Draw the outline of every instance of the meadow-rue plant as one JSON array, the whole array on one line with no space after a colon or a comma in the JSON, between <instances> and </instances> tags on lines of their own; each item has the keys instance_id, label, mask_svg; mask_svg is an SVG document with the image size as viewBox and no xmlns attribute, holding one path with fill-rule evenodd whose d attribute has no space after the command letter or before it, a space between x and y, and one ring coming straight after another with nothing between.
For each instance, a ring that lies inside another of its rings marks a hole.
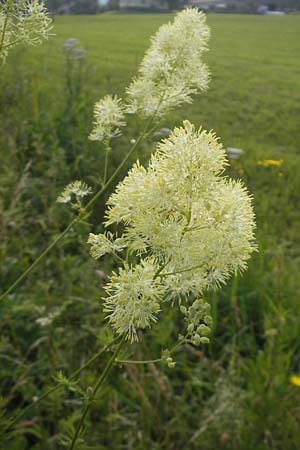
<instances>
[{"instance_id":1,"label":"meadow-rue plant","mask_svg":"<svg viewBox=\"0 0 300 450\"><path fill-rule=\"evenodd\" d=\"M79 180L76 180L65 187L61 195L57 199L57 203L68 203L75 209L81 209L82 205L82 199L92 193L92 189L85 183Z\"/></svg>"},{"instance_id":2,"label":"meadow-rue plant","mask_svg":"<svg viewBox=\"0 0 300 450\"><path fill-rule=\"evenodd\" d=\"M172 351L185 342L197 345L208 343L212 325L210 306L203 296L208 290L217 288L234 273L244 270L255 247L254 238L255 221L250 196L242 183L228 178L223 174L227 164L225 151L214 133L196 128L186 119L182 126L162 133L169 136L158 144L146 168L137 161L123 181L118 184L115 191L108 199L104 225L109 230L99 234L90 233L88 240L92 257L97 259L109 253L119 265L109 277L104 290L104 312L117 337L118 344L95 385L84 398L86 403L75 431L67 442L70 450L74 449L82 429L85 418L96 395L126 340L139 341L140 331L148 329L158 320L167 306L179 306L185 325L173 350L164 349L161 357L150 362L164 361L171 369L177 364L172 357ZM204 14L195 9L187 9L177 15L173 23L162 26L152 40L152 44L142 61L138 76L128 87L126 105L118 96L107 95L95 104L93 128L89 136L89 140L102 141L106 150L102 187L84 207L83 199L92 192L91 188L81 181L69 183L56 201L68 204L79 211L77 216L37 259L1 297L9 293L86 213L118 174L139 143L154 131L153 123L177 106L193 101L191 96L207 88L209 76L207 68L201 59L207 48L209 31ZM12 40L17 28L24 42L35 44L48 35L51 25L43 6L38 0L21 0L18 6L16 18L10 22L10 13L0 10L2 37L0 51L3 59L8 47L17 44ZM127 113L147 118L145 127L113 174L108 178L108 154L111 150L110 140L120 135ZM62 46L68 55L76 55L77 41L71 38ZM36 320L42 326L49 325L60 312L55 311ZM42 397L58 389L56 386ZM11 9L16 2L9 0ZM20 414L9 425L15 424Z\"/></svg>"},{"instance_id":3,"label":"meadow-rue plant","mask_svg":"<svg viewBox=\"0 0 300 450\"><path fill-rule=\"evenodd\" d=\"M105 303L104 311L108 313L109 320L112 325L120 335L126 334L132 340L138 340L137 333L137 329L143 329L150 327L151 323L157 321L157 316L161 308L161 304L165 289L161 281L156 275L158 268L155 260L149 259L143 259L140 263L133 266L126 264L117 273L113 273L108 284L106 286L107 297Z\"/></svg>"},{"instance_id":4,"label":"meadow-rue plant","mask_svg":"<svg viewBox=\"0 0 300 450\"><path fill-rule=\"evenodd\" d=\"M137 162L109 199L105 226L123 223L122 244L121 252L126 246L127 256L119 272L112 275L106 289L105 310L112 325L118 334L124 334L133 341L137 339L137 330L147 328L155 321L163 303L169 301L188 302L193 299L199 302L204 292L225 282L231 274L245 269L246 263L255 247L254 240L255 225L251 199L242 183L222 176L226 164L225 151L213 133L195 129L190 122L184 121L183 126L174 130L170 137L159 144L146 169ZM197 334L191 338L195 341L204 342L211 320L205 305L197 315L198 303L193 303ZM97 257L112 249L113 245L107 245L102 235L91 235L89 240L92 256ZM204 318L203 328L200 322Z\"/></svg>"},{"instance_id":5,"label":"meadow-rue plant","mask_svg":"<svg viewBox=\"0 0 300 450\"><path fill-rule=\"evenodd\" d=\"M92 131L89 136L89 139L95 141L102 141L106 139L110 140L112 138L119 136L121 133L120 127L126 126L125 117L125 108L122 104L122 100L115 96L107 95L96 103L94 109L94 126Z\"/></svg>"},{"instance_id":6,"label":"meadow-rue plant","mask_svg":"<svg viewBox=\"0 0 300 450\"><path fill-rule=\"evenodd\" d=\"M113 224L121 235L115 238L119 245L114 246L113 234L90 234L88 242L91 246L91 255L96 259L110 252L120 264L119 269L112 273L105 288L104 310L111 325L121 340L95 386L89 401L94 398L123 345L125 338L136 342L139 338L138 330L145 330L158 320L159 314L167 303L172 306L178 304L186 322L186 330L179 337L174 349L186 342L194 345L207 344L213 321L208 303L202 299L206 290L218 287L228 279L231 274L244 270L252 252L256 249L254 238L255 220L250 196L242 183L227 178L223 174L226 164L225 152L214 133L198 130L186 119L181 128L176 128L169 137L158 144L156 152L152 155L147 169L137 162L109 198L105 224L107 228ZM130 363L142 363L164 361L170 369L176 365L169 349L162 351L162 357L155 360L145 361L116 361ZM74 449L90 406L87 402L68 450Z\"/></svg>"},{"instance_id":7,"label":"meadow-rue plant","mask_svg":"<svg viewBox=\"0 0 300 450\"><path fill-rule=\"evenodd\" d=\"M205 15L194 8L189 8L177 14L173 22L162 26L152 39L152 43L141 64L138 77L133 81L127 90L129 100L128 113L138 113L146 117L150 116L154 113L158 116L163 116L172 109L184 103L190 103L194 94L207 88L209 76L207 67L202 60L202 54L208 50L207 45L210 33Z\"/></svg>"},{"instance_id":8,"label":"meadow-rue plant","mask_svg":"<svg viewBox=\"0 0 300 450\"><path fill-rule=\"evenodd\" d=\"M25 43L31 45L38 45L45 39L47 39L52 28L52 21L48 14L43 2L39 0L8 0L0 3L0 58L4 64L8 51L15 46L21 43Z\"/></svg>"},{"instance_id":9,"label":"meadow-rue plant","mask_svg":"<svg viewBox=\"0 0 300 450\"><path fill-rule=\"evenodd\" d=\"M74 219L70 222L62 233L55 238L39 256L14 282L0 297L0 300L4 299L33 270L69 231L86 213L114 180L138 146L156 129L159 118L175 107L192 100L192 95L207 87L208 81L208 71L206 66L202 61L202 55L207 49L207 44L209 36L209 29L206 23L205 15L194 8L185 10L177 14L173 23L162 26L152 40L152 44L141 65L139 77L129 86L127 104L123 104L121 99L115 96L107 95L96 103L94 111L94 127L90 134L89 139L102 142L105 150L104 173L101 182L101 187L90 200ZM135 113L147 119L144 127L139 137L129 141L132 145L115 171L108 178L108 156L111 150L110 143L111 139L120 135L122 127L126 125L125 120L126 113ZM77 43L72 37L65 44L65 51L69 54ZM132 245L140 246L137 238ZM70 198L62 195L62 199ZM3 38L7 35L2 33Z\"/></svg>"},{"instance_id":10,"label":"meadow-rue plant","mask_svg":"<svg viewBox=\"0 0 300 450\"><path fill-rule=\"evenodd\" d=\"M106 233L96 235L92 233L89 234L88 243L91 247L90 251L93 258L98 259L102 256L107 253L115 254L118 259L116 253L122 250L125 246L125 245L122 239L115 238L111 232L106 232Z\"/></svg>"}]
</instances>

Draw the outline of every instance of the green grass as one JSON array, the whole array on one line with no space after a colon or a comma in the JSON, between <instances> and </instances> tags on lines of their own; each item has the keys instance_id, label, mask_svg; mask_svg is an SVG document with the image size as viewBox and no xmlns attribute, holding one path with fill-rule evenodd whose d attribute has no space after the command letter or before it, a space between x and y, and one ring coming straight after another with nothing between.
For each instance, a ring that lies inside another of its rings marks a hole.
<instances>
[{"instance_id":1,"label":"green grass","mask_svg":"<svg viewBox=\"0 0 300 450\"><path fill-rule=\"evenodd\" d=\"M300 96L299 61L300 41L299 16L272 17L240 15L208 15L208 21L212 34L210 50L206 57L211 73L211 82L209 91L195 101L193 105L184 109L184 115L207 128L213 128L222 138L226 144L242 145L251 152L258 151L259 156L279 154L299 147L296 118L300 110ZM97 98L107 91L107 84L111 84L111 90L121 94L135 74L139 63L149 43L149 38L161 24L171 19L169 15L128 15L107 14L98 16L68 17L56 17L54 29L55 36L51 38L49 43L34 51L27 49L31 70L37 70L46 80L41 84L50 84L53 90L61 75L64 59L60 48L64 41L70 37L76 37L88 53L88 64L92 65L93 77L87 89ZM172 116L173 121L182 121L182 110ZM48 80L51 74L52 82Z\"/></svg>"},{"instance_id":2,"label":"green grass","mask_svg":"<svg viewBox=\"0 0 300 450\"><path fill-rule=\"evenodd\" d=\"M225 146L242 148L245 152L238 161L233 161L228 171L231 176L243 178L254 198L259 251L250 262L248 272L235 278L227 287L209 295L215 320L214 334L209 347L198 352L189 347L177 354L177 367L172 371L161 365L116 368L96 402L89 419L84 449L197 450L293 450L300 447L300 389L290 384L289 377L300 372L299 232L300 150L299 122L300 118L300 16L269 17L230 15L208 15L212 35L210 49L205 58L211 72L210 89L191 104L172 112L161 125L172 128L186 118L197 125L215 131ZM86 141L90 128L93 103L107 93L122 95L133 76L154 32L172 16L165 15L136 15L107 14L98 16L56 17L54 24L54 35L43 47L14 50L0 76L1 89L0 160L2 169L0 215L3 226L0 249L3 286L8 286L28 265L51 238L61 231L72 215L54 203L63 185L77 178L94 183L103 165L101 147ZM77 227L1 308L1 337L0 347L3 405L10 415L52 385L52 376L57 368L71 374L107 340L101 306L97 300L103 282L95 270L110 271L111 260L93 264L88 255L85 242L87 234L98 226L103 213L103 198L86 222ZM67 434L77 420L83 398L71 392L63 392L50 398L35 409L19 427L19 431L2 444L7 450L32 449L61 449L60 435ZM165 311L163 319L132 352L135 360L159 356L160 349L171 345L179 330L180 319L176 311ZM67 91L65 56L60 47L69 37L75 37L88 52L79 77L75 69L72 77L79 87L71 97ZM140 125L133 122L130 132L114 146L112 166L117 164ZM84 389L93 383L104 363L100 361L80 377L79 383ZM42 329L34 321L56 307L62 311L51 326ZM281 167L263 167L257 162L264 159L284 160ZM135 155L145 162L154 145L150 143ZM18 190L24 168L30 159L31 163L27 178Z\"/></svg>"}]
</instances>

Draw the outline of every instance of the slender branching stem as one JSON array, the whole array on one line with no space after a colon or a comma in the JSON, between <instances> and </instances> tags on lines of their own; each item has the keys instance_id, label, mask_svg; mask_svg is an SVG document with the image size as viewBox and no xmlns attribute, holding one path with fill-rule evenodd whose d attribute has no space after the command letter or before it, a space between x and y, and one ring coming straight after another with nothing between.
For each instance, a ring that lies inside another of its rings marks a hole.
<instances>
[{"instance_id":1,"label":"slender branching stem","mask_svg":"<svg viewBox=\"0 0 300 450\"><path fill-rule=\"evenodd\" d=\"M69 450L74 450L80 432L84 423L85 418L97 393L99 389L105 380L113 364L125 341L125 333L122 337L120 342L104 369L99 378L87 403L84 409L81 417L72 440Z\"/></svg>"},{"instance_id":2,"label":"slender branching stem","mask_svg":"<svg viewBox=\"0 0 300 450\"><path fill-rule=\"evenodd\" d=\"M157 271L154 275L155 276L152 278L156 279L159 275L160 277L160 274L165 267L166 267L169 262L169 260L168 260L164 262Z\"/></svg>"},{"instance_id":3,"label":"slender branching stem","mask_svg":"<svg viewBox=\"0 0 300 450\"><path fill-rule=\"evenodd\" d=\"M161 362L165 360L164 357L160 357L160 358L149 360L123 360L117 359L114 361L118 363L129 364L144 364L157 363ZM186 342L186 339L181 339L173 346L169 352L170 355L174 353L177 349L179 347Z\"/></svg>"},{"instance_id":4,"label":"slender branching stem","mask_svg":"<svg viewBox=\"0 0 300 450\"><path fill-rule=\"evenodd\" d=\"M23 40L21 39L20 39L13 41L8 44L4 45L4 43L2 40L2 46L0 43L0 54L3 49L6 49L15 45L22 42ZM4 35L3 38L4 40Z\"/></svg>"},{"instance_id":5,"label":"slender branching stem","mask_svg":"<svg viewBox=\"0 0 300 450\"><path fill-rule=\"evenodd\" d=\"M195 266L180 270L172 272L159 274L158 276L161 278L178 274L187 272L198 269L202 267L202 265L199 265Z\"/></svg>"},{"instance_id":6,"label":"slender branching stem","mask_svg":"<svg viewBox=\"0 0 300 450\"><path fill-rule=\"evenodd\" d=\"M157 363L162 361L163 360L162 356L161 358L159 358L151 360L124 360L116 359L115 363L126 364L142 364Z\"/></svg>"},{"instance_id":7,"label":"slender branching stem","mask_svg":"<svg viewBox=\"0 0 300 450\"><path fill-rule=\"evenodd\" d=\"M109 144L109 142L108 140L105 144L105 152L104 169L103 180L102 184L105 185L107 178L108 160L108 156L111 150L111 148Z\"/></svg>"},{"instance_id":8,"label":"slender branching stem","mask_svg":"<svg viewBox=\"0 0 300 450\"><path fill-rule=\"evenodd\" d=\"M126 262L126 260L125 260L121 257L115 252L112 250L110 250L110 252L115 259L120 263L124 265Z\"/></svg>"}]
</instances>

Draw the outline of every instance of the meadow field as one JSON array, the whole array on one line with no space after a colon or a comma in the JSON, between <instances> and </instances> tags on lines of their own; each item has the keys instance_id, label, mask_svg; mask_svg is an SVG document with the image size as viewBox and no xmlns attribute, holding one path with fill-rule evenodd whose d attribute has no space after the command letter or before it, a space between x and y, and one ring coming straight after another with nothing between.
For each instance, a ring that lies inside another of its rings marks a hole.
<instances>
[{"instance_id":1,"label":"meadow field","mask_svg":"<svg viewBox=\"0 0 300 450\"><path fill-rule=\"evenodd\" d=\"M257 227L258 251L253 256L245 273L236 275L227 285L207 296L212 308L214 323L210 344L199 349L187 344L174 355L176 366L171 369L163 364L116 364L91 408L82 440L76 448L84 450L296 450L300 448L300 201L300 15L264 16L211 14L206 18L211 29L210 51L205 56L211 75L209 90L195 98L192 104L178 108L162 120L158 127L172 128L188 118L198 128L213 129L225 147L241 148L244 152L228 166L227 175L244 180L253 198ZM172 18L167 14L132 15L109 13L96 16L55 17L53 34L46 43L37 48L19 47L11 52L0 74L0 226L1 292L5 291L67 225L75 213L55 200L69 182L79 179L96 188L103 169L104 156L101 144L89 141L94 103L108 93L122 96L137 70L151 37L160 26ZM151 136L136 151L93 209L1 303L0 340L2 425L0 447L9 450L58 450L68 447L86 397L86 389L94 384L110 353L106 353L78 375L76 385L67 384L30 409L8 432L2 432L8 421L58 382L64 383L58 371L70 376L111 339L112 332L105 320L100 299L107 274L115 265L109 257L96 262L91 259L86 243L89 232L103 231L104 204L109 194L137 158L145 164L155 148L157 137ZM182 319L178 310L165 308L161 322L143 335L140 343L126 347L126 359L154 359L175 341ZM137 137L143 125L133 119L123 135L113 144L109 174L117 167L130 145L130 140ZM69 38L76 38L86 53L82 59L73 58L61 48Z\"/></svg>"}]
</instances>

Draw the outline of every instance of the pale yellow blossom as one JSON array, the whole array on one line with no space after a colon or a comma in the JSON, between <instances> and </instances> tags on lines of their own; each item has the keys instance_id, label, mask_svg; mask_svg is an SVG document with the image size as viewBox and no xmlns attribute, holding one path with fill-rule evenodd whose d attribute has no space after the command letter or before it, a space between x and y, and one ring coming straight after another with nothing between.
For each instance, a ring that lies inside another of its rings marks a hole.
<instances>
[{"instance_id":1,"label":"pale yellow blossom","mask_svg":"<svg viewBox=\"0 0 300 450\"><path fill-rule=\"evenodd\" d=\"M258 161L257 165L263 166L265 167L269 167L273 166L278 167L282 166L283 162L283 160L282 159L278 160L271 160L266 159L268 160L262 160Z\"/></svg>"},{"instance_id":2,"label":"pale yellow blossom","mask_svg":"<svg viewBox=\"0 0 300 450\"><path fill-rule=\"evenodd\" d=\"M300 376L296 375L294 375L290 377L290 380L291 384L297 387L300 387Z\"/></svg>"}]
</instances>

